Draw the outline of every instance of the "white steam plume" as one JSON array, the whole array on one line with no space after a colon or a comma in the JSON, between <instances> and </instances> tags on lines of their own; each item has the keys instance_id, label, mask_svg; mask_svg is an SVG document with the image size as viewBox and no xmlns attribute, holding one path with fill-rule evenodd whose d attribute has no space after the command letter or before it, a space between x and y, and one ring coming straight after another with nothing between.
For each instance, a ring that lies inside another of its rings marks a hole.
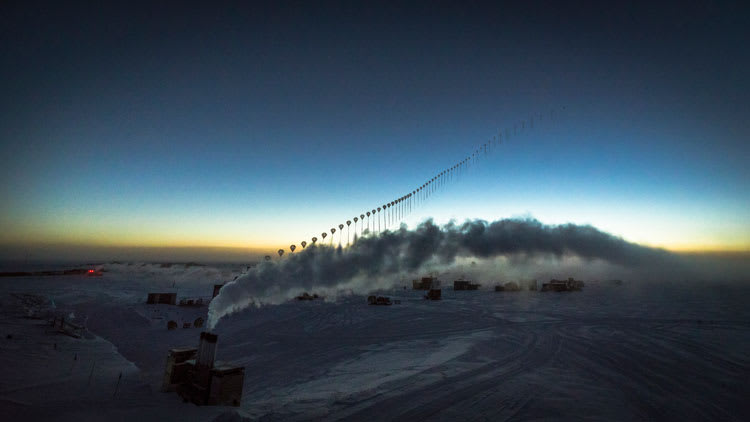
<instances>
[{"instance_id":1,"label":"white steam plume","mask_svg":"<svg viewBox=\"0 0 750 422\"><path fill-rule=\"evenodd\" d=\"M481 220L472 220L459 225L451 223L441 227L428 220L422 223L413 231L403 226L398 230L360 239L349 249L312 246L279 262L264 262L222 288L219 295L211 302L208 319L210 330L214 327L221 317L253 305L282 303L305 291L320 291L334 293L341 290L355 289L365 292L394 286L401 275L447 266L464 257L488 258L503 256L573 255L588 260L601 260L618 266L657 269L667 266L673 270L683 265L680 258L663 250L641 246L603 232L593 227L569 224L556 226L547 226L534 219L505 219L489 223Z\"/></svg>"}]
</instances>

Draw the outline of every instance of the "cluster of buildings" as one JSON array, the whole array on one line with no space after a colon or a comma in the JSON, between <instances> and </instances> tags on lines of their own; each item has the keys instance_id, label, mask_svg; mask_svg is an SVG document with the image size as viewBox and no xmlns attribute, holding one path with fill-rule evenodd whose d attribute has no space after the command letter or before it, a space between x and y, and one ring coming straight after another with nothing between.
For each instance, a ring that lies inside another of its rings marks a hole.
<instances>
[{"instance_id":1,"label":"cluster of buildings","mask_svg":"<svg viewBox=\"0 0 750 422\"><path fill-rule=\"evenodd\" d=\"M242 396L244 380L244 367L215 362L218 335L207 332L201 332L199 346L195 348L176 348L169 350L163 381L162 391L169 392L176 392L187 402L191 402L197 405L211 405L240 406Z\"/></svg>"},{"instance_id":2,"label":"cluster of buildings","mask_svg":"<svg viewBox=\"0 0 750 422\"><path fill-rule=\"evenodd\" d=\"M148 293L147 298L147 304L156 304L177 305L177 292L155 293ZM184 298L180 299L179 304L181 306L198 306L198 307L206 305L214 298L218 295L221 289L224 285L222 284L215 284L213 288L213 293L211 299L197 298Z\"/></svg>"},{"instance_id":3,"label":"cluster of buildings","mask_svg":"<svg viewBox=\"0 0 750 422\"><path fill-rule=\"evenodd\" d=\"M480 284L476 283L474 283L470 280L464 280L462 277L461 279L455 280L454 283L454 290L478 290L480 286Z\"/></svg>"},{"instance_id":4,"label":"cluster of buildings","mask_svg":"<svg viewBox=\"0 0 750 422\"><path fill-rule=\"evenodd\" d=\"M441 300L442 293L441 292L440 281L435 277L430 276L428 277L423 277L419 280L412 280L413 290L423 290L427 291L424 297L427 300Z\"/></svg>"},{"instance_id":5,"label":"cluster of buildings","mask_svg":"<svg viewBox=\"0 0 750 422\"><path fill-rule=\"evenodd\" d=\"M573 278L569 278L566 280L559 280L553 279L546 283L542 284L541 291L576 291L581 290L584 286L584 282ZM423 277L418 280L412 280L412 288L415 290L425 290L429 292L424 298L431 299L440 299L441 294L440 287L440 282L434 277ZM494 289L497 293L506 291L513 292L527 289L531 291L537 291L537 280L530 280L519 283L511 282L495 285ZM481 285L470 280L459 278L453 282L453 291L479 290Z\"/></svg>"},{"instance_id":6,"label":"cluster of buildings","mask_svg":"<svg viewBox=\"0 0 750 422\"><path fill-rule=\"evenodd\" d=\"M541 291L555 291L559 292L564 291L577 291L581 290L584 286L584 282L573 278L569 278L566 280L559 280L553 279L546 283L543 283Z\"/></svg>"}]
</instances>

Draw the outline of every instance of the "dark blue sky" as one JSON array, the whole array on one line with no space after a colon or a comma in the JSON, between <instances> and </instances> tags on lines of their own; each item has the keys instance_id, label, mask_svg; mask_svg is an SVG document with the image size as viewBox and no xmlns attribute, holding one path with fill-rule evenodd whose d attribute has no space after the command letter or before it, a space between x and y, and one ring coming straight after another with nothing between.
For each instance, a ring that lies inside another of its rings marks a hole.
<instances>
[{"instance_id":1,"label":"dark blue sky","mask_svg":"<svg viewBox=\"0 0 750 422\"><path fill-rule=\"evenodd\" d=\"M556 124L533 132L522 142L510 142L496 158L406 222L432 216L439 220L533 215L548 223L590 223L631 240L674 248L750 249L750 192L748 188L750 68L750 16L740 2L613 5L608 2L524 2L520 4L437 2L377 5L354 2L330 3L292 2L186 6L182 3L66 4L4 2L1 14L0 129L3 244L76 243L123 245L267 246L297 242L412 189L492 136L500 128L565 105L566 111Z\"/></svg>"}]
</instances>

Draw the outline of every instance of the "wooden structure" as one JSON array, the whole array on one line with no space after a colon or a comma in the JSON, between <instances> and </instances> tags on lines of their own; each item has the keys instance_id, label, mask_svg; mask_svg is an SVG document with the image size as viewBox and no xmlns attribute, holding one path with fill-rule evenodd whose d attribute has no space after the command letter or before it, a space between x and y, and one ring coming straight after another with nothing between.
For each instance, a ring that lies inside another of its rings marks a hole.
<instances>
[{"instance_id":1,"label":"wooden structure","mask_svg":"<svg viewBox=\"0 0 750 422\"><path fill-rule=\"evenodd\" d=\"M176 391L184 400L199 405L211 405L240 406L244 383L244 368L225 364L215 364L216 347L218 335L202 331L199 347L187 349L171 349L167 361L167 366L163 383L163 391Z\"/></svg>"},{"instance_id":2,"label":"wooden structure","mask_svg":"<svg viewBox=\"0 0 750 422\"><path fill-rule=\"evenodd\" d=\"M209 391L208 399L206 404L210 405L239 406L241 402L244 383L244 367L237 367L229 365L218 365L211 370L211 383Z\"/></svg>"},{"instance_id":3,"label":"wooden structure","mask_svg":"<svg viewBox=\"0 0 750 422\"><path fill-rule=\"evenodd\" d=\"M179 306L196 307L200 307L208 304L208 300L203 301L205 300L202 298L184 298L179 301Z\"/></svg>"},{"instance_id":4,"label":"wooden structure","mask_svg":"<svg viewBox=\"0 0 750 422\"><path fill-rule=\"evenodd\" d=\"M392 303L389 297L377 296L372 295L368 297L368 304L371 305L381 305L388 306L392 305Z\"/></svg>"},{"instance_id":5,"label":"wooden structure","mask_svg":"<svg viewBox=\"0 0 750 422\"><path fill-rule=\"evenodd\" d=\"M177 293L148 293L147 304L162 304L175 305L176 301Z\"/></svg>"},{"instance_id":6,"label":"wooden structure","mask_svg":"<svg viewBox=\"0 0 750 422\"><path fill-rule=\"evenodd\" d=\"M178 385L187 381L188 377L188 371L194 364L194 360L197 353L197 348L175 348L169 350L162 386L162 391L176 391Z\"/></svg>"},{"instance_id":7,"label":"wooden structure","mask_svg":"<svg viewBox=\"0 0 750 422\"><path fill-rule=\"evenodd\" d=\"M479 284L473 283L469 280L459 279L454 281L454 290L477 290L480 286Z\"/></svg>"},{"instance_id":8,"label":"wooden structure","mask_svg":"<svg viewBox=\"0 0 750 422\"><path fill-rule=\"evenodd\" d=\"M441 289L430 289L426 295L423 297L427 300L441 300Z\"/></svg>"},{"instance_id":9,"label":"wooden structure","mask_svg":"<svg viewBox=\"0 0 750 422\"><path fill-rule=\"evenodd\" d=\"M439 282L436 277L430 277L423 277L419 280L412 280L412 284L413 290L428 290L439 287Z\"/></svg>"}]
</instances>

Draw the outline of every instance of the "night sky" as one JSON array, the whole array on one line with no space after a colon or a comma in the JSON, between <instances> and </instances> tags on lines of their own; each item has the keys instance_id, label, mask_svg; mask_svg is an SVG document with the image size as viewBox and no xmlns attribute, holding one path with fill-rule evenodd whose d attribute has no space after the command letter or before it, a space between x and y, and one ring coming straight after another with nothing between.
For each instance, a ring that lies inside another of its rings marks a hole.
<instances>
[{"instance_id":1,"label":"night sky","mask_svg":"<svg viewBox=\"0 0 750 422\"><path fill-rule=\"evenodd\" d=\"M374 2L254 2L190 7L182 3L123 2L119 4L7 1L0 6L0 195L0 243L3 255L44 257L40 247L129 246L279 248L304 240L409 191L491 138L494 134L536 114L564 107L557 119L506 143L478 169L405 220L411 226L430 216L439 222L531 216L545 223L590 224L631 241L676 250L750 250L750 47L750 15L738 2L613 5L609 2L519 2L509 6L494 3L436 2L378 5Z\"/></svg>"}]
</instances>

